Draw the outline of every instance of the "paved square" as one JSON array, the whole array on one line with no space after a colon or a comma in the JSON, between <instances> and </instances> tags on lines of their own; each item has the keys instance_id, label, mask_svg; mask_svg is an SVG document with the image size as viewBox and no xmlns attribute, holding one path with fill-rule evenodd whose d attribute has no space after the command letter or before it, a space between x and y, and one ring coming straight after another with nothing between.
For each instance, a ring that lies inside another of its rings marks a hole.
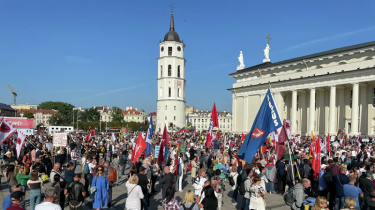
<instances>
[{"instance_id":1,"label":"paved square","mask_svg":"<svg viewBox=\"0 0 375 210\"><path fill-rule=\"evenodd\" d=\"M125 182L128 178L123 176L120 180L119 185L113 188L113 199L111 208L106 207L103 209L108 209L125 210L125 203L127 195L127 191L125 186ZM265 194L266 205L266 209L279 210L289 210L290 208L286 206L281 195L271 194ZM223 197L223 210L232 209L241 209L241 204L243 196L239 195L237 200L238 204L236 206L232 205L230 196L231 198L232 192L231 187L227 181L226 184L226 190ZM161 185L157 185L155 186L157 193L153 196L151 196L150 201L150 205L149 210L163 210L161 203ZM184 198L185 192L190 189L193 190L191 182L190 173L189 171L188 174L184 175L183 192L176 192L175 197L178 201L182 201ZM0 202L2 204L5 197L9 194L7 181L2 176L1 183ZM82 210L88 210L92 209L92 200L89 198L85 198L85 204ZM28 190L26 194L26 206L27 210L30 210L29 199L30 191ZM43 191L51 184L47 182L44 186ZM80 165L77 165L76 172L80 171ZM65 210L69 210L69 206L65 206ZM125 173L128 174L128 168Z\"/></svg>"}]
</instances>

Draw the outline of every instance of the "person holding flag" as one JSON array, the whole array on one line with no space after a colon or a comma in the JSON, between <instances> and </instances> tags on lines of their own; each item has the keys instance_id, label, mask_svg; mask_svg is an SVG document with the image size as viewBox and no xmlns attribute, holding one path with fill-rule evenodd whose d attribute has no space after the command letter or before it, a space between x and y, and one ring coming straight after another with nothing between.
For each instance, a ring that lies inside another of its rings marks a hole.
<instances>
[{"instance_id":1,"label":"person holding flag","mask_svg":"<svg viewBox=\"0 0 375 210\"><path fill-rule=\"evenodd\" d=\"M211 143L216 137L213 132L213 128L219 126L217 113L216 108L215 102L214 104L211 115L209 130L207 135L206 146L208 149L211 145Z\"/></svg>"}]
</instances>

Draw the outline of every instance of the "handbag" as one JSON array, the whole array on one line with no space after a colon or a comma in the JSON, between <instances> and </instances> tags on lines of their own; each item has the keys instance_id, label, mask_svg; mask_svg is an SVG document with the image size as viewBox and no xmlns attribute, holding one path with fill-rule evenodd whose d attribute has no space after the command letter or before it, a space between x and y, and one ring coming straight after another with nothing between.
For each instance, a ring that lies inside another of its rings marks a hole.
<instances>
[{"instance_id":1,"label":"handbag","mask_svg":"<svg viewBox=\"0 0 375 210\"><path fill-rule=\"evenodd\" d=\"M95 177L95 186L92 186L90 189L90 198L92 198L93 199L95 194L97 191L96 182L97 184L97 177Z\"/></svg>"}]
</instances>

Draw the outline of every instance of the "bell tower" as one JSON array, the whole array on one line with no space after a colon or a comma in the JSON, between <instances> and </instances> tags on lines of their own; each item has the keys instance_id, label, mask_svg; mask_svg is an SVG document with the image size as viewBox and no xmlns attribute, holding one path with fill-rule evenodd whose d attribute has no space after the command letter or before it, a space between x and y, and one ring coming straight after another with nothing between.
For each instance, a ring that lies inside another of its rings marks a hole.
<instances>
[{"instance_id":1,"label":"bell tower","mask_svg":"<svg viewBox=\"0 0 375 210\"><path fill-rule=\"evenodd\" d=\"M172 5L172 11L170 19L170 29L164 37L164 41L159 43L159 49L160 55L158 59L158 89L157 112L157 123L156 130L160 130L163 131L165 124L169 132L175 131L177 128L181 128L185 126L186 111L185 110L185 86L186 82L185 77L185 65L186 61L184 57L184 52L185 44L180 40L179 36L175 30L174 24L173 7Z\"/></svg>"}]
</instances>

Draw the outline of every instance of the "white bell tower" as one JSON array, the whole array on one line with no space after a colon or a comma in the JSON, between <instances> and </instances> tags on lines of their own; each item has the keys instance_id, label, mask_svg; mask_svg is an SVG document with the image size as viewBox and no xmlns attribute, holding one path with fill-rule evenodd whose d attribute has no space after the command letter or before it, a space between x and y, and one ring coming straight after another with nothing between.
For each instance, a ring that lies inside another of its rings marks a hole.
<instances>
[{"instance_id":1,"label":"white bell tower","mask_svg":"<svg viewBox=\"0 0 375 210\"><path fill-rule=\"evenodd\" d=\"M185 77L185 65L186 61L184 57L184 52L185 44L180 39L174 28L174 23L173 10L172 12L170 22L170 30L165 36L163 42L159 42L159 48L160 56L158 59L158 89L157 112L157 121L156 132L160 129L162 133L165 125L166 125L169 132L174 131L185 126L186 111L185 108L185 86L186 82ZM173 126L175 130L171 130Z\"/></svg>"}]
</instances>

